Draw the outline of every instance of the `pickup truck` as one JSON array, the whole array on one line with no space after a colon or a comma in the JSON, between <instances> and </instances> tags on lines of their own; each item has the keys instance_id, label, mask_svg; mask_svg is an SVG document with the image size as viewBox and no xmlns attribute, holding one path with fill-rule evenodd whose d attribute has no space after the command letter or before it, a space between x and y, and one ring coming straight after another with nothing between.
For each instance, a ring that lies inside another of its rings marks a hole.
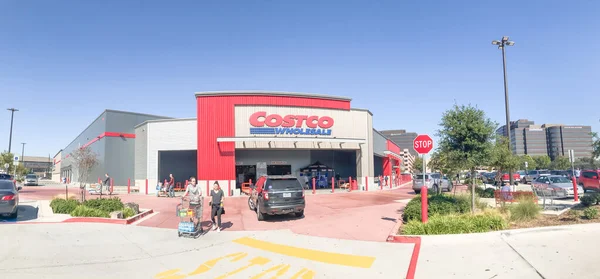
<instances>
[{"instance_id":1,"label":"pickup truck","mask_svg":"<svg viewBox=\"0 0 600 279\"><path fill-rule=\"evenodd\" d=\"M513 174L512 172L513 180L516 184L517 183L521 180L521 177L519 173L518 172L514 172ZM502 176L502 181L505 182L509 182L510 180L509 174L506 171Z\"/></svg>"}]
</instances>

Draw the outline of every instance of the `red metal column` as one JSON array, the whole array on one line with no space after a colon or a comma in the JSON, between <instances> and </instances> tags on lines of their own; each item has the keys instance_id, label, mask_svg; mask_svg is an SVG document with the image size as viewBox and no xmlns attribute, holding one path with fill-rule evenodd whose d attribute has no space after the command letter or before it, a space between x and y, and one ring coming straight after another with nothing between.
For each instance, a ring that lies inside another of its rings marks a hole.
<instances>
[{"instance_id":1,"label":"red metal column","mask_svg":"<svg viewBox=\"0 0 600 279\"><path fill-rule=\"evenodd\" d=\"M315 194L316 194L316 178L313 177L312 180L312 193Z\"/></svg>"}]
</instances>

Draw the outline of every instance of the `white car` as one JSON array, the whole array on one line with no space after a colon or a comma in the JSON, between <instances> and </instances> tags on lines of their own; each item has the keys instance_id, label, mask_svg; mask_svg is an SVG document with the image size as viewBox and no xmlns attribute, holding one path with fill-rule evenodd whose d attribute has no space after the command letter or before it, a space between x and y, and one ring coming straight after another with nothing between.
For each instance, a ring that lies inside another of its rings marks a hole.
<instances>
[{"instance_id":1,"label":"white car","mask_svg":"<svg viewBox=\"0 0 600 279\"><path fill-rule=\"evenodd\" d=\"M37 175L33 174L27 174L25 178L24 185L27 186L37 186L39 185L39 181Z\"/></svg>"}]
</instances>

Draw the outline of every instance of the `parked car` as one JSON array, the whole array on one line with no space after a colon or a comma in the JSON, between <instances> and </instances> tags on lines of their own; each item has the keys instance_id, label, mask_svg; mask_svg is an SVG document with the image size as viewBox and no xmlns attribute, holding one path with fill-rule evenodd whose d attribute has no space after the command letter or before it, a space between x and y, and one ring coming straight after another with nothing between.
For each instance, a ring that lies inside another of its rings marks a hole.
<instances>
[{"instance_id":1,"label":"parked car","mask_svg":"<svg viewBox=\"0 0 600 279\"><path fill-rule=\"evenodd\" d=\"M445 190L449 192L451 191L453 186L451 181L445 176L443 176L439 173L429 173L424 175L420 174L416 175L413 181L413 185L412 187L416 194L420 194L422 186L426 185L429 191L437 192L438 189Z\"/></svg>"},{"instance_id":2,"label":"parked car","mask_svg":"<svg viewBox=\"0 0 600 279\"><path fill-rule=\"evenodd\" d=\"M522 183L525 184L529 183L535 180L540 176L551 175L550 171L546 170L532 170L528 172L527 176L523 177L521 180Z\"/></svg>"},{"instance_id":3,"label":"parked car","mask_svg":"<svg viewBox=\"0 0 600 279\"><path fill-rule=\"evenodd\" d=\"M550 171L551 175L557 175L566 177L570 178L572 176L572 172L569 170L552 170Z\"/></svg>"},{"instance_id":4,"label":"parked car","mask_svg":"<svg viewBox=\"0 0 600 279\"><path fill-rule=\"evenodd\" d=\"M13 178L10 174L9 174L0 174L0 180L11 180L12 182Z\"/></svg>"},{"instance_id":5,"label":"parked car","mask_svg":"<svg viewBox=\"0 0 600 279\"><path fill-rule=\"evenodd\" d=\"M600 191L600 170L582 170L579 179L579 185L582 186L583 190L585 191L592 190L596 191Z\"/></svg>"},{"instance_id":6,"label":"parked car","mask_svg":"<svg viewBox=\"0 0 600 279\"><path fill-rule=\"evenodd\" d=\"M248 205L250 209L256 212L258 221L264 220L267 215L281 215L294 213L296 217L300 217L304 216L305 202L305 194L301 182L295 176L287 175L279 176L271 175L261 177L257 180L256 184L251 186L251 192L248 201Z\"/></svg>"},{"instance_id":7,"label":"parked car","mask_svg":"<svg viewBox=\"0 0 600 279\"><path fill-rule=\"evenodd\" d=\"M567 197L574 197L574 191L573 182L565 176L559 175L549 175L547 176L540 176L532 182L532 186L535 187L546 186L553 189L555 191L559 191L563 193ZM578 194L584 193L584 188L578 185Z\"/></svg>"},{"instance_id":8,"label":"parked car","mask_svg":"<svg viewBox=\"0 0 600 279\"><path fill-rule=\"evenodd\" d=\"M16 218L18 214L19 196L19 192L23 187L18 187L10 180L0 180L0 214L9 216L9 218Z\"/></svg>"},{"instance_id":9,"label":"parked car","mask_svg":"<svg viewBox=\"0 0 600 279\"><path fill-rule=\"evenodd\" d=\"M38 186L39 184L38 178L36 174L27 174L24 181L24 185L27 186Z\"/></svg>"},{"instance_id":10,"label":"parked car","mask_svg":"<svg viewBox=\"0 0 600 279\"><path fill-rule=\"evenodd\" d=\"M519 181L521 181L521 177L519 173L517 172L513 172L515 173L512 173L514 183L518 184ZM510 177L508 173L509 172L504 172L502 176L502 181L505 182L510 182Z\"/></svg>"},{"instance_id":11,"label":"parked car","mask_svg":"<svg viewBox=\"0 0 600 279\"><path fill-rule=\"evenodd\" d=\"M495 179L497 174L496 172L487 172L482 174L482 179L483 183L488 184L493 184L495 183Z\"/></svg>"}]
</instances>

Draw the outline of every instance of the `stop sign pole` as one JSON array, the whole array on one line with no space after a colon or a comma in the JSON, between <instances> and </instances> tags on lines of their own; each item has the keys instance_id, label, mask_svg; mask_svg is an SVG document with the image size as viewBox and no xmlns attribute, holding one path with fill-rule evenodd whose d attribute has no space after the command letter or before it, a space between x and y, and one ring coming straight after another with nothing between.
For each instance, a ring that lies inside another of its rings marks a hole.
<instances>
[{"instance_id":1,"label":"stop sign pole","mask_svg":"<svg viewBox=\"0 0 600 279\"><path fill-rule=\"evenodd\" d=\"M419 135L414 139L413 143L413 147L415 151L423 156L423 173L422 177L423 185L421 188L421 218L423 223L426 223L428 219L428 206L427 191L428 189L425 183L426 179L425 180L426 170L426 164L425 155L431 151L433 147L433 141L429 135L423 134L425 135Z\"/></svg>"}]
</instances>

